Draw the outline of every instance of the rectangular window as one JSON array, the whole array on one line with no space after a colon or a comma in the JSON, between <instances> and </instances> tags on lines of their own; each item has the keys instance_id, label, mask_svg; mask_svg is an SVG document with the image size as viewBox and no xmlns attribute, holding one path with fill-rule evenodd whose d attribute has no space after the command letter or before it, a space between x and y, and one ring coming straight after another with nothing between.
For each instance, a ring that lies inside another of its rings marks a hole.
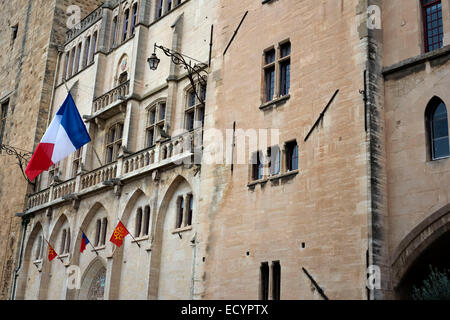
<instances>
[{"instance_id":1,"label":"rectangular window","mask_svg":"<svg viewBox=\"0 0 450 320\"><path fill-rule=\"evenodd\" d=\"M76 55L76 50L77 49L73 48L71 54L71 69L70 76L72 76L76 73L75 69Z\"/></svg>"},{"instance_id":2,"label":"rectangular window","mask_svg":"<svg viewBox=\"0 0 450 320\"><path fill-rule=\"evenodd\" d=\"M0 145L3 144L3 140L6 128L6 123L8 111L9 101L7 101L1 104L0 117ZM1 153L1 149L0 151Z\"/></svg>"},{"instance_id":3,"label":"rectangular window","mask_svg":"<svg viewBox=\"0 0 450 320\"><path fill-rule=\"evenodd\" d=\"M96 230L95 245L96 247L100 245L101 233L101 224L102 224L100 219L99 218L96 222Z\"/></svg>"},{"instance_id":4,"label":"rectangular window","mask_svg":"<svg viewBox=\"0 0 450 320\"><path fill-rule=\"evenodd\" d=\"M70 51L66 53L65 58L65 62L63 78L64 80L69 78L70 76L70 58Z\"/></svg>"},{"instance_id":5,"label":"rectangular window","mask_svg":"<svg viewBox=\"0 0 450 320\"><path fill-rule=\"evenodd\" d=\"M147 236L149 234L150 216L150 207L148 206L145 207L144 215L144 219L143 232L142 232L144 236Z\"/></svg>"},{"instance_id":6,"label":"rectangular window","mask_svg":"<svg viewBox=\"0 0 450 320\"><path fill-rule=\"evenodd\" d=\"M162 16L163 12L163 0L159 0L158 3L157 16L158 18Z\"/></svg>"},{"instance_id":7,"label":"rectangular window","mask_svg":"<svg viewBox=\"0 0 450 320\"><path fill-rule=\"evenodd\" d=\"M129 15L129 10L127 9L124 14L124 24L123 29L122 42L126 40L128 31Z\"/></svg>"},{"instance_id":8,"label":"rectangular window","mask_svg":"<svg viewBox=\"0 0 450 320\"><path fill-rule=\"evenodd\" d=\"M101 241L101 245L105 245L106 241L106 237L108 221L107 218L103 218L102 221L102 232Z\"/></svg>"},{"instance_id":9,"label":"rectangular window","mask_svg":"<svg viewBox=\"0 0 450 320\"><path fill-rule=\"evenodd\" d=\"M166 104L165 103L161 103L160 106L159 115L159 119L160 121L165 119L166 108Z\"/></svg>"},{"instance_id":10,"label":"rectangular window","mask_svg":"<svg viewBox=\"0 0 450 320\"><path fill-rule=\"evenodd\" d=\"M120 147L122 146L123 124L119 123L110 128L108 132L107 138L106 151L107 151L106 160L107 164L117 160L118 157L120 152Z\"/></svg>"},{"instance_id":11,"label":"rectangular window","mask_svg":"<svg viewBox=\"0 0 450 320\"><path fill-rule=\"evenodd\" d=\"M91 49L91 55L90 62L93 62L94 61L95 51L96 53L97 37L97 32L95 32L93 36L92 44Z\"/></svg>"},{"instance_id":12,"label":"rectangular window","mask_svg":"<svg viewBox=\"0 0 450 320\"><path fill-rule=\"evenodd\" d=\"M193 110L186 113L186 129L189 131L194 129L194 123L195 115L194 110Z\"/></svg>"},{"instance_id":13,"label":"rectangular window","mask_svg":"<svg viewBox=\"0 0 450 320\"><path fill-rule=\"evenodd\" d=\"M280 262L275 260L272 264L272 300L280 300L281 278L281 269Z\"/></svg>"},{"instance_id":14,"label":"rectangular window","mask_svg":"<svg viewBox=\"0 0 450 320\"><path fill-rule=\"evenodd\" d=\"M142 210L140 207L137 211L136 215L135 228L135 237L139 237L141 235L142 219Z\"/></svg>"},{"instance_id":15,"label":"rectangular window","mask_svg":"<svg viewBox=\"0 0 450 320\"><path fill-rule=\"evenodd\" d=\"M78 72L80 67L80 63L82 51L82 46L81 42L78 46L77 50L76 65L75 72Z\"/></svg>"},{"instance_id":16,"label":"rectangular window","mask_svg":"<svg viewBox=\"0 0 450 320\"><path fill-rule=\"evenodd\" d=\"M443 46L443 27L442 10L442 6L441 1L433 0L422 0L423 11L424 29L425 51L430 52L438 49Z\"/></svg>"},{"instance_id":17,"label":"rectangular window","mask_svg":"<svg viewBox=\"0 0 450 320\"><path fill-rule=\"evenodd\" d=\"M186 222L186 226L190 226L192 225L193 207L193 197L192 195L188 195L187 206L188 204L187 211Z\"/></svg>"},{"instance_id":18,"label":"rectangular window","mask_svg":"<svg viewBox=\"0 0 450 320\"><path fill-rule=\"evenodd\" d=\"M268 262L262 262L260 268L260 299L264 301L270 300L269 299L269 266Z\"/></svg>"},{"instance_id":19,"label":"rectangular window","mask_svg":"<svg viewBox=\"0 0 450 320\"><path fill-rule=\"evenodd\" d=\"M82 148L80 148L73 154L72 169L72 177L75 177L78 173L79 170L81 166L82 150Z\"/></svg>"},{"instance_id":20,"label":"rectangular window","mask_svg":"<svg viewBox=\"0 0 450 320\"><path fill-rule=\"evenodd\" d=\"M166 103L164 100L163 102L159 102L154 105L148 112L147 129L146 127L147 133L147 147L152 147L156 143L157 135L160 131L159 128L163 131L165 126L166 108Z\"/></svg>"},{"instance_id":21,"label":"rectangular window","mask_svg":"<svg viewBox=\"0 0 450 320\"><path fill-rule=\"evenodd\" d=\"M275 92L275 57L276 53L274 48L270 50L265 52L265 56L264 59L265 63L264 70L265 94L265 101L268 102L272 100L273 100Z\"/></svg>"},{"instance_id":22,"label":"rectangular window","mask_svg":"<svg viewBox=\"0 0 450 320\"><path fill-rule=\"evenodd\" d=\"M278 146L274 146L268 149L268 157L270 160L269 168L270 170L270 174L273 175L278 175L280 172L280 149Z\"/></svg>"},{"instance_id":23,"label":"rectangular window","mask_svg":"<svg viewBox=\"0 0 450 320\"><path fill-rule=\"evenodd\" d=\"M84 67L88 64L89 60L89 53L91 38L90 36L86 39L85 44L85 49L83 65Z\"/></svg>"},{"instance_id":24,"label":"rectangular window","mask_svg":"<svg viewBox=\"0 0 450 320\"><path fill-rule=\"evenodd\" d=\"M116 15L113 20L113 24L112 31L113 29L112 36L112 47L115 47L116 43L117 35L118 17Z\"/></svg>"},{"instance_id":25,"label":"rectangular window","mask_svg":"<svg viewBox=\"0 0 450 320\"><path fill-rule=\"evenodd\" d=\"M284 96L288 94L289 94L290 86L290 60L291 46L289 42L288 43L282 44L280 47L280 63L279 61L280 67L280 96Z\"/></svg>"},{"instance_id":26,"label":"rectangular window","mask_svg":"<svg viewBox=\"0 0 450 320\"><path fill-rule=\"evenodd\" d=\"M176 224L175 228L177 229L181 228L183 220L184 208L184 199L183 197L179 197L177 203L177 217Z\"/></svg>"},{"instance_id":27,"label":"rectangular window","mask_svg":"<svg viewBox=\"0 0 450 320\"><path fill-rule=\"evenodd\" d=\"M168 0L167 11L171 11L172 9L172 0Z\"/></svg>"},{"instance_id":28,"label":"rectangular window","mask_svg":"<svg viewBox=\"0 0 450 320\"><path fill-rule=\"evenodd\" d=\"M286 153L286 165L287 171L291 171L298 170L298 146L296 141L292 141L294 142L288 142L285 147Z\"/></svg>"},{"instance_id":29,"label":"rectangular window","mask_svg":"<svg viewBox=\"0 0 450 320\"><path fill-rule=\"evenodd\" d=\"M257 151L259 152L255 152L252 157L252 178L254 181L262 179L264 177L263 173L264 169L263 156L261 151Z\"/></svg>"},{"instance_id":30,"label":"rectangular window","mask_svg":"<svg viewBox=\"0 0 450 320\"><path fill-rule=\"evenodd\" d=\"M132 11L132 19L131 34L134 34L135 33L135 29L137 20L137 4L134 4Z\"/></svg>"}]
</instances>

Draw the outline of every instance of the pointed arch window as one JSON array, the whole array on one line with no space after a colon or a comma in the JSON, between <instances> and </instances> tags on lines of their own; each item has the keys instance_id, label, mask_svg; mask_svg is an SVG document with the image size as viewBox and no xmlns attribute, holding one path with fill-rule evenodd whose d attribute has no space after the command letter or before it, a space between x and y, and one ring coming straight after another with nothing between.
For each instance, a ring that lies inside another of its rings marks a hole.
<instances>
[{"instance_id":1,"label":"pointed arch window","mask_svg":"<svg viewBox=\"0 0 450 320\"><path fill-rule=\"evenodd\" d=\"M128 31L129 17L129 9L127 9L124 14L124 22L123 29L122 42L126 40Z\"/></svg>"},{"instance_id":2,"label":"pointed arch window","mask_svg":"<svg viewBox=\"0 0 450 320\"><path fill-rule=\"evenodd\" d=\"M450 157L449 129L448 126L448 115L447 108L444 102L438 98L434 97L430 102L427 108L426 117L429 140L430 147L431 151L431 159L436 160L448 157Z\"/></svg>"}]
</instances>

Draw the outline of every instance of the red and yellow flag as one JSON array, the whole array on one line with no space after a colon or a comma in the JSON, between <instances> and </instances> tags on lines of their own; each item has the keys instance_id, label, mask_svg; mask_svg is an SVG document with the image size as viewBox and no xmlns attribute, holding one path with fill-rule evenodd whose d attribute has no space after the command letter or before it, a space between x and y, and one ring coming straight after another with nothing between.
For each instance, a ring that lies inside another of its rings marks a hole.
<instances>
[{"instance_id":1,"label":"red and yellow flag","mask_svg":"<svg viewBox=\"0 0 450 320\"><path fill-rule=\"evenodd\" d=\"M119 247L123 244L123 239L130 233L122 223L120 220L112 235L110 241Z\"/></svg>"},{"instance_id":2,"label":"red and yellow flag","mask_svg":"<svg viewBox=\"0 0 450 320\"><path fill-rule=\"evenodd\" d=\"M58 255L50 244L47 241L49 248L48 257L49 261L51 261L58 256Z\"/></svg>"}]
</instances>

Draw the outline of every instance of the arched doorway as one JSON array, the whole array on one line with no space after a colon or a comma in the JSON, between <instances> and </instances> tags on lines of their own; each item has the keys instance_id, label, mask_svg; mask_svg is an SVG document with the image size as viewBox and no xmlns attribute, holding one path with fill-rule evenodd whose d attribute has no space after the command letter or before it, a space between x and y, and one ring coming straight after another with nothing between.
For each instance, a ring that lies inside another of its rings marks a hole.
<instances>
[{"instance_id":1,"label":"arched doorway","mask_svg":"<svg viewBox=\"0 0 450 320\"><path fill-rule=\"evenodd\" d=\"M393 282L396 299L412 299L413 288L421 286L423 281L427 278L430 273L430 266L440 271L450 270L450 204L448 204L431 215L409 233L403 240L395 252L392 267Z\"/></svg>"}]
</instances>

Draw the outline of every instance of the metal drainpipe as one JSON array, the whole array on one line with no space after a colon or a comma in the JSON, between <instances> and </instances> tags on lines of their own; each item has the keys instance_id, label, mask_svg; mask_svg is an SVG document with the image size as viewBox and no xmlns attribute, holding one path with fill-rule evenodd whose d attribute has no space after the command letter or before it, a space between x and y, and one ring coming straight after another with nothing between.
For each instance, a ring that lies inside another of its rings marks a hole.
<instances>
[{"instance_id":1,"label":"metal drainpipe","mask_svg":"<svg viewBox=\"0 0 450 320\"><path fill-rule=\"evenodd\" d=\"M28 217L22 217L22 236L20 248L19 261L18 266L14 271L14 275L12 289L10 300L15 300L16 290L17 284L17 280L19 273L20 270L22 266L23 256L24 245L27 228L28 225L30 220Z\"/></svg>"}]
</instances>

